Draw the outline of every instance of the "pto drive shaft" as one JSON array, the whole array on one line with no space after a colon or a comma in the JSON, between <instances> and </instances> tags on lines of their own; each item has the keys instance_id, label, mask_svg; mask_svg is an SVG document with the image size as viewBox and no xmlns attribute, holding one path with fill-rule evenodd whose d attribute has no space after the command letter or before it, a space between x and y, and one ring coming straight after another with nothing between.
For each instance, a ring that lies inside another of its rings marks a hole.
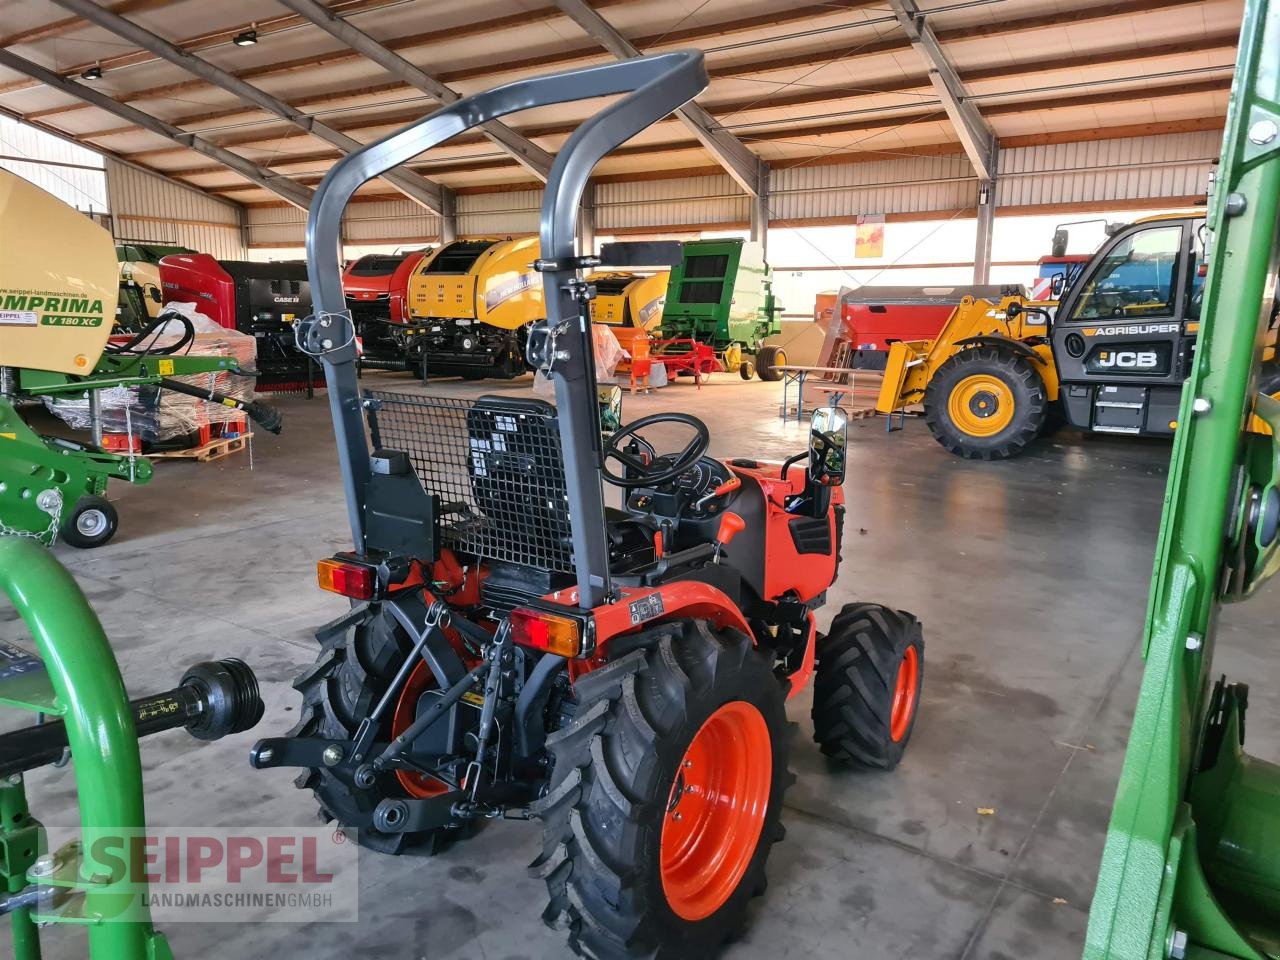
<instances>
[{"instance_id":1,"label":"pto drive shaft","mask_svg":"<svg viewBox=\"0 0 1280 960\"><path fill-rule=\"evenodd\" d=\"M238 659L198 662L187 671L178 687L166 692L132 700L130 705L138 737L185 726L193 736L205 740L213 740L252 728L262 717L265 708L252 669ZM0 735L0 778L27 771L58 761L69 744L63 721L57 720Z\"/></svg>"}]
</instances>

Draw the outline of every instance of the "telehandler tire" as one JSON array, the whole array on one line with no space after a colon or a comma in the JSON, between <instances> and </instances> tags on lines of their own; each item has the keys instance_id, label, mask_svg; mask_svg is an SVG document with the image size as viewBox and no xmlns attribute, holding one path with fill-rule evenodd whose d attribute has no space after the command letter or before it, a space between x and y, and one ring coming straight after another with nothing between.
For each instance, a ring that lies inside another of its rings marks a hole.
<instances>
[{"instance_id":1,"label":"telehandler tire","mask_svg":"<svg viewBox=\"0 0 1280 960\"><path fill-rule=\"evenodd\" d=\"M299 721L287 736L352 740L362 719L367 716L384 693L410 648L408 638L397 625L377 615L322 643L322 650L317 662L293 683L303 698ZM410 847L426 846L434 854L449 840L462 838L465 830L440 829L411 834L379 832L371 821L377 804L384 799L428 796L448 789L435 781L406 771L392 771L381 774L371 787L362 789L342 780L327 767L305 769L294 782L299 789L311 789L319 805L320 820L353 830L360 845L380 853L400 854ZM383 719L375 739L386 744L413 721L398 709ZM431 683L430 675L415 671L406 682L405 691Z\"/></svg>"},{"instance_id":2,"label":"telehandler tire","mask_svg":"<svg viewBox=\"0 0 1280 960\"><path fill-rule=\"evenodd\" d=\"M963 349L943 363L929 380L924 399L926 421L936 440L951 452L970 459L1001 460L1017 456L1039 435L1046 418L1048 403L1043 381L1029 360L1011 351L988 346Z\"/></svg>"},{"instance_id":3,"label":"telehandler tire","mask_svg":"<svg viewBox=\"0 0 1280 960\"><path fill-rule=\"evenodd\" d=\"M530 809L544 822L544 849L530 869L546 881L550 902L542 917L552 928L566 927L573 952L597 958L653 957L664 960L717 955L722 943L743 931L749 899L764 892L766 862L772 846L784 833L779 821L784 792L794 779L787 768L792 725L786 720L784 685L746 635L693 621L675 621L635 636L641 647L577 680L575 716L546 741L555 761L548 790Z\"/></svg>"},{"instance_id":4,"label":"telehandler tire","mask_svg":"<svg viewBox=\"0 0 1280 960\"><path fill-rule=\"evenodd\" d=\"M823 753L849 766L889 770L900 762L914 727L924 675L924 643L920 623L912 614L871 603L858 603L845 605L833 620L828 634L818 636L812 714L815 740Z\"/></svg>"}]
</instances>

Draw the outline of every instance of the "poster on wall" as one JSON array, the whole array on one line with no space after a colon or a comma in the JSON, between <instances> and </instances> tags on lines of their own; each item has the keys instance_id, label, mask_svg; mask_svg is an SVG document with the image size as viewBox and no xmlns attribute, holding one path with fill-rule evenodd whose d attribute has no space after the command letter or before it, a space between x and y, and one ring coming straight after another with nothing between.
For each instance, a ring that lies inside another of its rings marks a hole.
<instances>
[{"instance_id":1,"label":"poster on wall","mask_svg":"<svg viewBox=\"0 0 1280 960\"><path fill-rule=\"evenodd\" d=\"M884 239L885 219L884 214L878 215L861 215L857 216L855 246L855 258L861 259L870 258L880 258L884 256Z\"/></svg>"}]
</instances>

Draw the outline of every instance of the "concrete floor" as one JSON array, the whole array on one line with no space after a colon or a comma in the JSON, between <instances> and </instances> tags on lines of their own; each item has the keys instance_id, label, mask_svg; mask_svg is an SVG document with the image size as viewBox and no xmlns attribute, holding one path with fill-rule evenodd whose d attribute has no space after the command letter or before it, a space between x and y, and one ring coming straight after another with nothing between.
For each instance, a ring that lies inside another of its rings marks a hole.
<instances>
[{"instance_id":1,"label":"concrete floor","mask_svg":"<svg viewBox=\"0 0 1280 960\"><path fill-rule=\"evenodd\" d=\"M754 924L729 957L1077 958L1141 669L1139 643L1169 445L1063 434L1014 463L966 463L944 453L918 419L889 436L878 419L851 425L845 561L821 625L846 601L865 598L904 607L923 619L927 648L925 692L913 741L903 765L893 774L854 773L828 766L811 742L807 694L789 704L802 732L792 750L798 782L787 797L787 839L773 851L768 895L754 906ZM238 655L254 666L262 683L268 714L255 732L206 745L175 731L143 742L149 817L155 823L195 825L314 824L312 798L294 789L290 771L251 772L245 755L257 736L284 732L294 721L292 677L316 655L311 629L342 610L345 603L314 588L314 561L348 545L325 400L286 399L285 434L254 440L254 470L244 455L209 464L161 463L149 488L113 487L122 526L115 542L92 553L57 547L102 617L133 695L170 687L196 659ZM523 870L541 845L537 826L498 821L438 858L362 856L359 924L170 924L165 928L177 957L543 958L565 955L563 936L542 927L543 888ZM780 386L720 377L699 391L685 383L624 402L628 419L667 408L704 415L715 433L712 454L783 458L804 444L803 429L776 416ZM1223 613L1218 668L1253 681L1249 729L1253 754L1280 755L1280 705L1264 680L1276 672L1264 659L1280 610L1273 594ZM46 769L29 776L35 812L50 823L74 821L73 769ZM48 938L50 958L83 956L82 935L60 928ZM6 610L0 636L19 640L22 626ZM478 388L444 380L441 391L474 397ZM380 385L409 381L375 374Z\"/></svg>"}]
</instances>

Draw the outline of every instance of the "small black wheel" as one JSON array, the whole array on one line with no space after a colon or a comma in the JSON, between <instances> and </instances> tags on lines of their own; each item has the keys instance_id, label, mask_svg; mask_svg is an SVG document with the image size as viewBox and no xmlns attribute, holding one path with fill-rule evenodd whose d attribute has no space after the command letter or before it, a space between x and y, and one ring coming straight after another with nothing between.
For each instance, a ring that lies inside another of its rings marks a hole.
<instances>
[{"instance_id":1,"label":"small black wheel","mask_svg":"<svg viewBox=\"0 0 1280 960\"><path fill-rule=\"evenodd\" d=\"M549 790L531 809L544 822L544 849L531 869L546 880L550 902L542 917L551 926L568 930L570 948L580 956L666 960L717 955L722 944L743 932L749 900L764 891L766 860L783 831L779 821L785 790L794 779L787 769L791 725L786 720L784 686L747 636L730 630L716 632L700 621L666 623L636 637L648 645L580 678L575 685L577 704L573 720L546 740L554 759Z\"/></svg>"},{"instance_id":2,"label":"small black wheel","mask_svg":"<svg viewBox=\"0 0 1280 960\"><path fill-rule=\"evenodd\" d=\"M384 693L411 648L407 635L387 616L375 613L368 621L322 641L322 651L316 663L297 678L293 686L304 697L298 723L287 736L317 737L349 741ZM323 822L336 822L339 828L356 829L358 844L381 853L398 854L413 846L426 846L431 854L440 850L448 840L462 838L465 830L444 828L418 833L386 833L373 826L373 813L383 799L435 796L448 791L444 783L406 770L381 773L370 787L361 787L326 767L305 769L294 782L298 788L313 790ZM389 717L384 716L375 739L385 743L404 731L414 719L414 704L434 681L424 662L410 675Z\"/></svg>"},{"instance_id":3,"label":"small black wheel","mask_svg":"<svg viewBox=\"0 0 1280 960\"><path fill-rule=\"evenodd\" d=\"M756 370L754 362L748 358L744 358L740 363L738 370L740 376L743 380L750 381L754 375Z\"/></svg>"},{"instance_id":4,"label":"small black wheel","mask_svg":"<svg viewBox=\"0 0 1280 960\"><path fill-rule=\"evenodd\" d=\"M924 676L924 644L920 622L909 613L870 603L847 604L834 618L829 632L817 640L813 708L814 738L824 754L852 766L889 770L898 765L914 728Z\"/></svg>"},{"instance_id":5,"label":"small black wheel","mask_svg":"<svg viewBox=\"0 0 1280 960\"><path fill-rule=\"evenodd\" d=\"M1048 403L1043 380L1028 359L1009 350L988 346L961 350L943 363L929 380L924 399L926 421L936 440L949 451L970 459L999 460L1017 456L1039 435L1046 416Z\"/></svg>"},{"instance_id":6,"label":"small black wheel","mask_svg":"<svg viewBox=\"0 0 1280 960\"><path fill-rule=\"evenodd\" d=\"M756 356L757 374L761 380L772 382L782 380L783 372L776 367L787 365L786 351L778 345L766 344L757 351Z\"/></svg>"},{"instance_id":7,"label":"small black wheel","mask_svg":"<svg viewBox=\"0 0 1280 960\"><path fill-rule=\"evenodd\" d=\"M60 530L62 538L69 545L79 548L93 548L103 545L112 539L118 528L118 512L103 496L87 495L79 500L69 515L64 518Z\"/></svg>"}]
</instances>

